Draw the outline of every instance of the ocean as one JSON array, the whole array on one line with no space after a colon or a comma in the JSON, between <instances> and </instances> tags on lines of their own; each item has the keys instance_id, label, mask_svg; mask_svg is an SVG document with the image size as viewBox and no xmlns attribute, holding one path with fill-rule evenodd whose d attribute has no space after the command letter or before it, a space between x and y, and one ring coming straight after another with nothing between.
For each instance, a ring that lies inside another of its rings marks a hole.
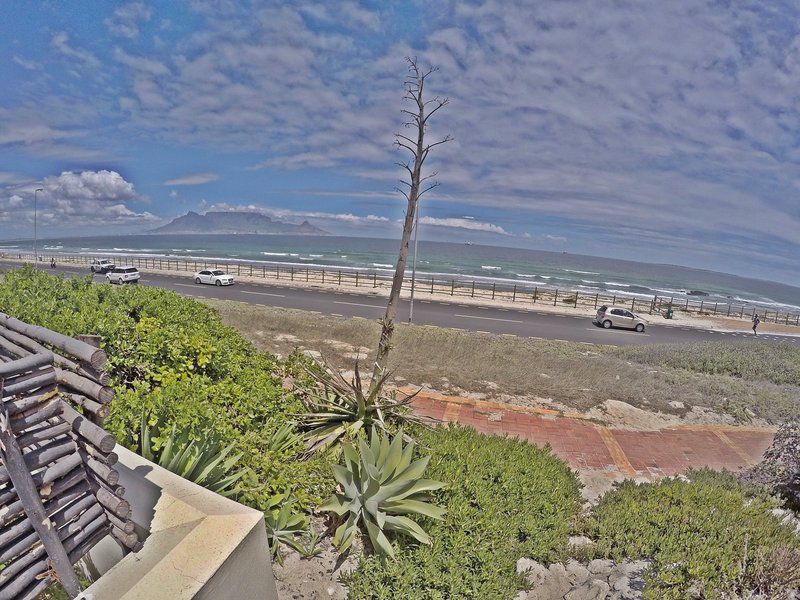
<instances>
[{"instance_id":1,"label":"ocean","mask_svg":"<svg viewBox=\"0 0 800 600\"><path fill-rule=\"evenodd\" d=\"M417 271L420 277L494 283L499 286L554 287L589 293L612 293L622 297L664 297L704 299L713 302L752 305L780 310L800 310L800 287L679 266L647 263L571 254L492 246L420 241ZM331 267L368 272L392 273L398 250L399 240L327 236L239 235L127 235L39 240L40 252L51 254L83 253L112 258L119 255L181 258L210 261L240 262L303 267ZM31 241L0 242L0 253L29 252L33 246Z\"/></svg>"}]
</instances>

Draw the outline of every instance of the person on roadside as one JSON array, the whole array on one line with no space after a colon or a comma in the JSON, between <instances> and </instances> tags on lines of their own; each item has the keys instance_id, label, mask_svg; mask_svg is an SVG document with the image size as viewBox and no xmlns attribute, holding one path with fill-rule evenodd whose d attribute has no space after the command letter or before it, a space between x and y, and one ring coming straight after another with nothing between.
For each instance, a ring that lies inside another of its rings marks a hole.
<instances>
[{"instance_id":1,"label":"person on roadside","mask_svg":"<svg viewBox=\"0 0 800 600\"><path fill-rule=\"evenodd\" d=\"M757 336L757 329L760 323L760 319L758 314L757 313L753 315L752 324L752 328L755 336L756 334Z\"/></svg>"}]
</instances>

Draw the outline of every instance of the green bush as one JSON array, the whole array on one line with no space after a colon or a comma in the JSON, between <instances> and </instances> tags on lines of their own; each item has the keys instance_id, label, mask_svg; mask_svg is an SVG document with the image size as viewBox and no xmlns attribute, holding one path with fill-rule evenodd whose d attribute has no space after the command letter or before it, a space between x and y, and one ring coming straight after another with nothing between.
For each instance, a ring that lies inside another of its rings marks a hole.
<instances>
[{"instance_id":1,"label":"green bush","mask_svg":"<svg viewBox=\"0 0 800 600\"><path fill-rule=\"evenodd\" d=\"M800 381L800 347L789 343L753 343L703 342L690 344L643 345L617 349L612 353L616 356L646 365L683 369L694 372L715 375L726 375L752 381L766 381L779 385L788 385L797 386Z\"/></svg>"},{"instance_id":2,"label":"green bush","mask_svg":"<svg viewBox=\"0 0 800 600\"><path fill-rule=\"evenodd\" d=\"M285 425L290 415L302 409L302 402L281 387L284 375L303 378L299 355L280 361L268 354L259 352L235 330L222 324L216 312L208 306L172 292L150 287L94 285L89 278L62 278L25 268L8 273L0 284L0 309L18 318L73 336L88 333L100 335L109 358L107 367L117 394L105 427L130 449L136 449L142 412L150 415L152 425L158 422L173 426L190 439L202 440L208 430L225 445L233 443L236 451L244 454L240 465L249 469L249 475L239 483L243 490L237 499L266 511L271 497L278 493L291 493L303 507L318 503L332 488L323 457L301 463L293 460L303 444L277 446L269 444L273 433Z\"/></svg>"},{"instance_id":3,"label":"green bush","mask_svg":"<svg viewBox=\"0 0 800 600\"><path fill-rule=\"evenodd\" d=\"M422 452L432 455L426 476L445 482L448 486L431 494L434 502L447 510L444 520L420 519L421 523L432 539L432 547L406 542L396 552L396 560L388 561L377 556L362 557L358 570L345 579L352 598L417 598L432 599L457 598L508 599L525 586L523 579L516 574L516 562L521 556L547 562L563 559L571 526L580 508L579 482L566 464L545 450L517 440L479 434L470 429L452 426L433 430L419 429L415 434Z\"/></svg>"},{"instance_id":4,"label":"green bush","mask_svg":"<svg viewBox=\"0 0 800 600\"><path fill-rule=\"evenodd\" d=\"M602 498L588 521L587 534L597 541L595 555L620 560L625 558L653 560L646 576L645 598L655 599L684 599L691 587L699 587L703 598L746 597L748 592L756 590L764 572L769 570L771 557L783 548L800 550L800 539L769 512L777 502L756 486L744 486L729 474L702 470L687 473L691 482L676 478L640 485L627 480Z\"/></svg>"}]
</instances>

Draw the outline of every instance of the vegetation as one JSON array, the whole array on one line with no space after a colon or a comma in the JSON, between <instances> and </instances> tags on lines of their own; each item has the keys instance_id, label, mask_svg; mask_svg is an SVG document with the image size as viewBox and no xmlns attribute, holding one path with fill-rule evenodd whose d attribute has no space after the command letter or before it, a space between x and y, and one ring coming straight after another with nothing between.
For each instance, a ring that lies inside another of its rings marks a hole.
<instances>
[{"instance_id":1,"label":"vegetation","mask_svg":"<svg viewBox=\"0 0 800 600\"><path fill-rule=\"evenodd\" d=\"M688 597L690 589L701 592L703 598L748 597L750 592L762 593L771 598L783 591L778 588L787 584L786 572L775 568L800 561L800 538L769 512L777 503L754 486L743 486L733 476L706 470L688 472L689 481L678 478L640 485L627 480L601 499L587 525L587 534L597 541L596 555L621 560L626 557L652 559L653 563L646 577L645 597L653 599L682 599ZM789 585L800 585L800 578L793 581L789 577Z\"/></svg>"},{"instance_id":2,"label":"vegetation","mask_svg":"<svg viewBox=\"0 0 800 600\"><path fill-rule=\"evenodd\" d=\"M417 523L406 515L427 517L442 520L444 510L428 502L428 493L443 488L444 483L422 478L429 461L427 456L414 460L414 442L403 445L403 434L399 433L392 438L372 427L369 442L359 436L357 450L350 444L343 444L343 465L333 465L333 473L341 489L319 508L345 518L334 533L333 542L342 553L348 550L360 528L365 527L373 549L379 553L394 557L395 553L387 533L409 536L424 544L431 545L431 538Z\"/></svg>"},{"instance_id":3,"label":"vegetation","mask_svg":"<svg viewBox=\"0 0 800 600\"><path fill-rule=\"evenodd\" d=\"M315 368L307 370L315 384L307 386L304 401L307 412L298 415L300 427L307 431L307 442L310 453L327 447L343 440L355 440L361 433L375 428L386 433L388 423L397 425L407 422L419 422L407 407L412 397L399 401L395 399L394 394L386 395L384 385L389 376L389 372L384 372L379 382L364 389L357 362L352 381L346 380L337 369L327 367L323 370Z\"/></svg>"},{"instance_id":4,"label":"vegetation","mask_svg":"<svg viewBox=\"0 0 800 600\"><path fill-rule=\"evenodd\" d=\"M446 482L447 486L431 493L435 502L447 510L442 521L426 518L421 521L432 541L432 546L403 545L396 550L396 560L390 562L375 555L362 558L358 570L345 579L352 598L416 598L512 598L524 585L524 580L515 573L516 560L524 556L547 562L561 560L565 555L569 532L581 505L578 480L565 463L551 455L549 451L517 440L479 434L470 429L452 426L415 432L415 438L431 455L428 471L430 477Z\"/></svg>"},{"instance_id":5,"label":"vegetation","mask_svg":"<svg viewBox=\"0 0 800 600\"><path fill-rule=\"evenodd\" d=\"M775 435L772 443L764 454L762 461L751 469L741 474L739 479L751 483L755 483L765 486L782 499L787 507L800 513L800 421L795 421L782 424Z\"/></svg>"},{"instance_id":6,"label":"vegetation","mask_svg":"<svg viewBox=\"0 0 800 600\"><path fill-rule=\"evenodd\" d=\"M797 385L800 380L800 346L788 343L745 343L705 342L707 343L651 345L621 348L613 353L622 358L626 358L642 364L679 369L711 375L725 375L751 381L762 381L780 385Z\"/></svg>"},{"instance_id":7,"label":"vegetation","mask_svg":"<svg viewBox=\"0 0 800 600\"><path fill-rule=\"evenodd\" d=\"M301 462L292 460L304 448L298 438L294 443L275 447L273 435L304 407L296 395L282 386L287 375L301 381L305 377L302 358L294 354L283 360L258 351L235 330L222 324L216 312L208 306L167 291L149 287L93 285L89 278L60 278L26 268L8 273L0 284L0 309L24 320L71 335L91 333L100 335L109 358L108 365L117 394L105 427L135 451L139 441L142 413L149 415L151 424L163 423L189 440L201 440L211 434L223 447L232 444L234 453L242 455L239 466L248 472L239 482L239 501L267 511L270 498L279 493L292 493L300 510L317 503L332 490L323 456Z\"/></svg>"},{"instance_id":8,"label":"vegetation","mask_svg":"<svg viewBox=\"0 0 800 600\"><path fill-rule=\"evenodd\" d=\"M779 385L749 372L744 375L698 373L681 368L636 362L636 355L649 356L649 345L626 348L467 332L462 330L398 324L392 340L394 349L387 366L396 376L420 385L426 383L442 392L465 390L472 392L550 398L577 410L586 410L612 398L646 410L681 414L695 406L703 406L745 421L755 416L776 424L800 418L800 379ZM271 352L290 353L296 345L321 350L334 368L351 369L353 357L366 352L381 329L375 322L360 318L342 319L295 310L256 306L224 301L206 301L219 310L222 320L246 333L255 344ZM709 357L718 352L733 355L742 351L754 368L766 369L773 363L748 352L759 344L728 342L708 349ZM669 352L679 357L685 345L674 345ZM669 402L680 400L687 409L674 408ZM789 350L780 348L788 357Z\"/></svg>"},{"instance_id":9,"label":"vegetation","mask_svg":"<svg viewBox=\"0 0 800 600\"><path fill-rule=\"evenodd\" d=\"M282 563L282 556L279 549L283 545L291 547L299 552L303 552L303 547L298 540L305 530L307 525L307 518L301 512L296 510L296 501L293 497L286 494L277 494L269 499L267 508L265 512L265 522L270 544L270 552L278 561Z\"/></svg>"},{"instance_id":10,"label":"vegetation","mask_svg":"<svg viewBox=\"0 0 800 600\"><path fill-rule=\"evenodd\" d=\"M248 472L244 469L234 470L242 458L242 453L233 453L234 444L230 444L223 448L213 434L207 433L198 439L191 439L186 433L177 431L174 425L165 432L160 431L158 424L151 424L148 415L142 414L137 450L141 456L188 480L226 497L235 496L240 491L235 485Z\"/></svg>"}]
</instances>

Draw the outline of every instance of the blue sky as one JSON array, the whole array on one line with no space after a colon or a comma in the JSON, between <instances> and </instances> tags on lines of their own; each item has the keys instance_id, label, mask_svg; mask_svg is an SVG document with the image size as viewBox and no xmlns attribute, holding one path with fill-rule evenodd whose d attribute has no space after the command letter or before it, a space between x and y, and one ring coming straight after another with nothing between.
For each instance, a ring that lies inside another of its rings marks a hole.
<instances>
[{"instance_id":1,"label":"blue sky","mask_svg":"<svg viewBox=\"0 0 800 600\"><path fill-rule=\"evenodd\" d=\"M40 186L40 225L47 236L146 231L185 211L247 207L294 223L306 219L336 234L397 236L405 202L393 189L399 176L392 139L400 126L405 55L439 66L429 90L452 101L431 128L432 139L450 133L455 138L429 159L442 185L425 198L420 236L427 239L464 240L687 265L800 284L800 4L780 1L649 2L617 0L384 2L40 2L4 1L0 13L0 239L31 235L33 189Z\"/></svg>"}]
</instances>

